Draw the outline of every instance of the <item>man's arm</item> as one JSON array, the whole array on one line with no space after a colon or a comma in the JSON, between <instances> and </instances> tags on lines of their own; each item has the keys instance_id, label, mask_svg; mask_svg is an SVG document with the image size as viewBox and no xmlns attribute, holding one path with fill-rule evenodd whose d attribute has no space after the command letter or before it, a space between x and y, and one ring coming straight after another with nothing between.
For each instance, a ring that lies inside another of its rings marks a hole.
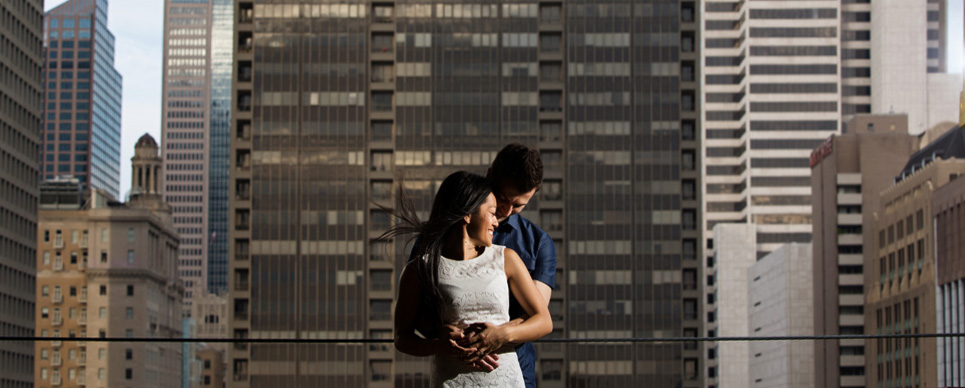
<instances>
[{"instance_id":1,"label":"man's arm","mask_svg":"<svg viewBox=\"0 0 965 388\"><path fill-rule=\"evenodd\" d=\"M550 238L544 233L537 248L536 257L536 267L532 273L534 284L541 295L545 304L548 308L552 293L552 288L549 284L555 281L555 276L557 261L555 246ZM527 317L518 317L506 323L506 325L517 325L522 322Z\"/></svg>"}]
</instances>

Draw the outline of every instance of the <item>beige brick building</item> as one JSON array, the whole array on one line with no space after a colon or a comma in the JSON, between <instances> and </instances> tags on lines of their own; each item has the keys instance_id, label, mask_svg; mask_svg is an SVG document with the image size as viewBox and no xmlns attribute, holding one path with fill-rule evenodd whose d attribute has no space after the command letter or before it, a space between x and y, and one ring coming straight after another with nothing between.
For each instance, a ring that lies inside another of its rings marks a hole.
<instances>
[{"instance_id":1,"label":"beige brick building","mask_svg":"<svg viewBox=\"0 0 965 388\"><path fill-rule=\"evenodd\" d=\"M146 134L138 143L133 165L132 198L127 204L120 203L100 191L91 191L81 196L81 184L74 179L45 182L42 186L38 228L36 334L43 337L132 338L176 338L181 336L180 307L184 290L177 277L176 263L179 238L171 223L170 210L157 193L157 169L160 165L155 141ZM35 387L179 387L181 383L181 345L177 343L147 343L55 340L36 342Z\"/></svg>"},{"instance_id":2,"label":"beige brick building","mask_svg":"<svg viewBox=\"0 0 965 388\"><path fill-rule=\"evenodd\" d=\"M913 154L895 180L895 184L881 193L879 207L875 215L875 242L869 249L877 250L877 256L865 264L865 328L867 334L915 334L936 332L936 264L934 248L933 197L935 191L965 172L965 129L955 128ZM867 387L935 387L938 382L936 339L932 338L882 339L866 341L866 355Z\"/></svg>"}]
</instances>

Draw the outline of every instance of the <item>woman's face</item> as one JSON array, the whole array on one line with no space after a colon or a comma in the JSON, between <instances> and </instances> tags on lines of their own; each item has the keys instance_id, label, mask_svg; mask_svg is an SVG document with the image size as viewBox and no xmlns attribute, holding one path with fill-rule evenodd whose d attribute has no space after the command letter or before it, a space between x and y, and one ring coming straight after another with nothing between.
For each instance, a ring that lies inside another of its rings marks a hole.
<instances>
[{"instance_id":1,"label":"woman's face","mask_svg":"<svg viewBox=\"0 0 965 388\"><path fill-rule=\"evenodd\" d=\"M480 206L478 210L469 216L467 228L467 233L471 243L476 246L490 246L493 242L493 233L498 224L496 213L497 202L493 194L489 194L485 202Z\"/></svg>"}]
</instances>

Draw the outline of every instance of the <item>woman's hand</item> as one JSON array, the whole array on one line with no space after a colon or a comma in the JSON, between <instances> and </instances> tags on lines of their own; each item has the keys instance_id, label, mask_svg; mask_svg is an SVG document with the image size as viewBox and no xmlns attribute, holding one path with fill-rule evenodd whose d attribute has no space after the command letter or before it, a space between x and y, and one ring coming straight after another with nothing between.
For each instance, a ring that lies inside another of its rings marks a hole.
<instances>
[{"instance_id":1,"label":"woman's hand","mask_svg":"<svg viewBox=\"0 0 965 388\"><path fill-rule=\"evenodd\" d=\"M492 354L510 342L505 327L491 323L487 322L483 323L474 323L465 329L466 334L463 346L476 349L469 361L476 362L483 359L488 355Z\"/></svg>"},{"instance_id":2,"label":"woman's hand","mask_svg":"<svg viewBox=\"0 0 965 388\"><path fill-rule=\"evenodd\" d=\"M442 325L445 333L444 338L450 340L459 354L449 356L460 361L469 366L481 371L490 372L498 368L498 355L494 354L487 354L478 360L474 359L478 349L470 345L466 333L470 326L463 323Z\"/></svg>"}]
</instances>

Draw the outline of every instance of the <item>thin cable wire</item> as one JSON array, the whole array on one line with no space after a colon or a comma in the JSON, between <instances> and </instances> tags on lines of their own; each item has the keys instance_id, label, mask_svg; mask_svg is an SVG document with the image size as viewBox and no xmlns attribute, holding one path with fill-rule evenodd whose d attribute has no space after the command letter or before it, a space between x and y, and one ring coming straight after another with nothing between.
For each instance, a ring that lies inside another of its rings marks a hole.
<instances>
[{"instance_id":1,"label":"thin cable wire","mask_svg":"<svg viewBox=\"0 0 965 388\"><path fill-rule=\"evenodd\" d=\"M741 337L683 337L649 338L640 337L626 338L557 338L543 339L533 342L540 343L650 343L673 342L741 342L792 341L860 339L864 340L883 339L926 338L948 338L965 337L965 333L920 333L916 334L853 335L793 336ZM0 342L31 341L104 342L111 342L122 343L126 342L191 343L277 344L288 343L320 344L357 344L392 343L393 339L299 339L295 338L287 339L189 338L109 337L30 337L0 336Z\"/></svg>"}]
</instances>

